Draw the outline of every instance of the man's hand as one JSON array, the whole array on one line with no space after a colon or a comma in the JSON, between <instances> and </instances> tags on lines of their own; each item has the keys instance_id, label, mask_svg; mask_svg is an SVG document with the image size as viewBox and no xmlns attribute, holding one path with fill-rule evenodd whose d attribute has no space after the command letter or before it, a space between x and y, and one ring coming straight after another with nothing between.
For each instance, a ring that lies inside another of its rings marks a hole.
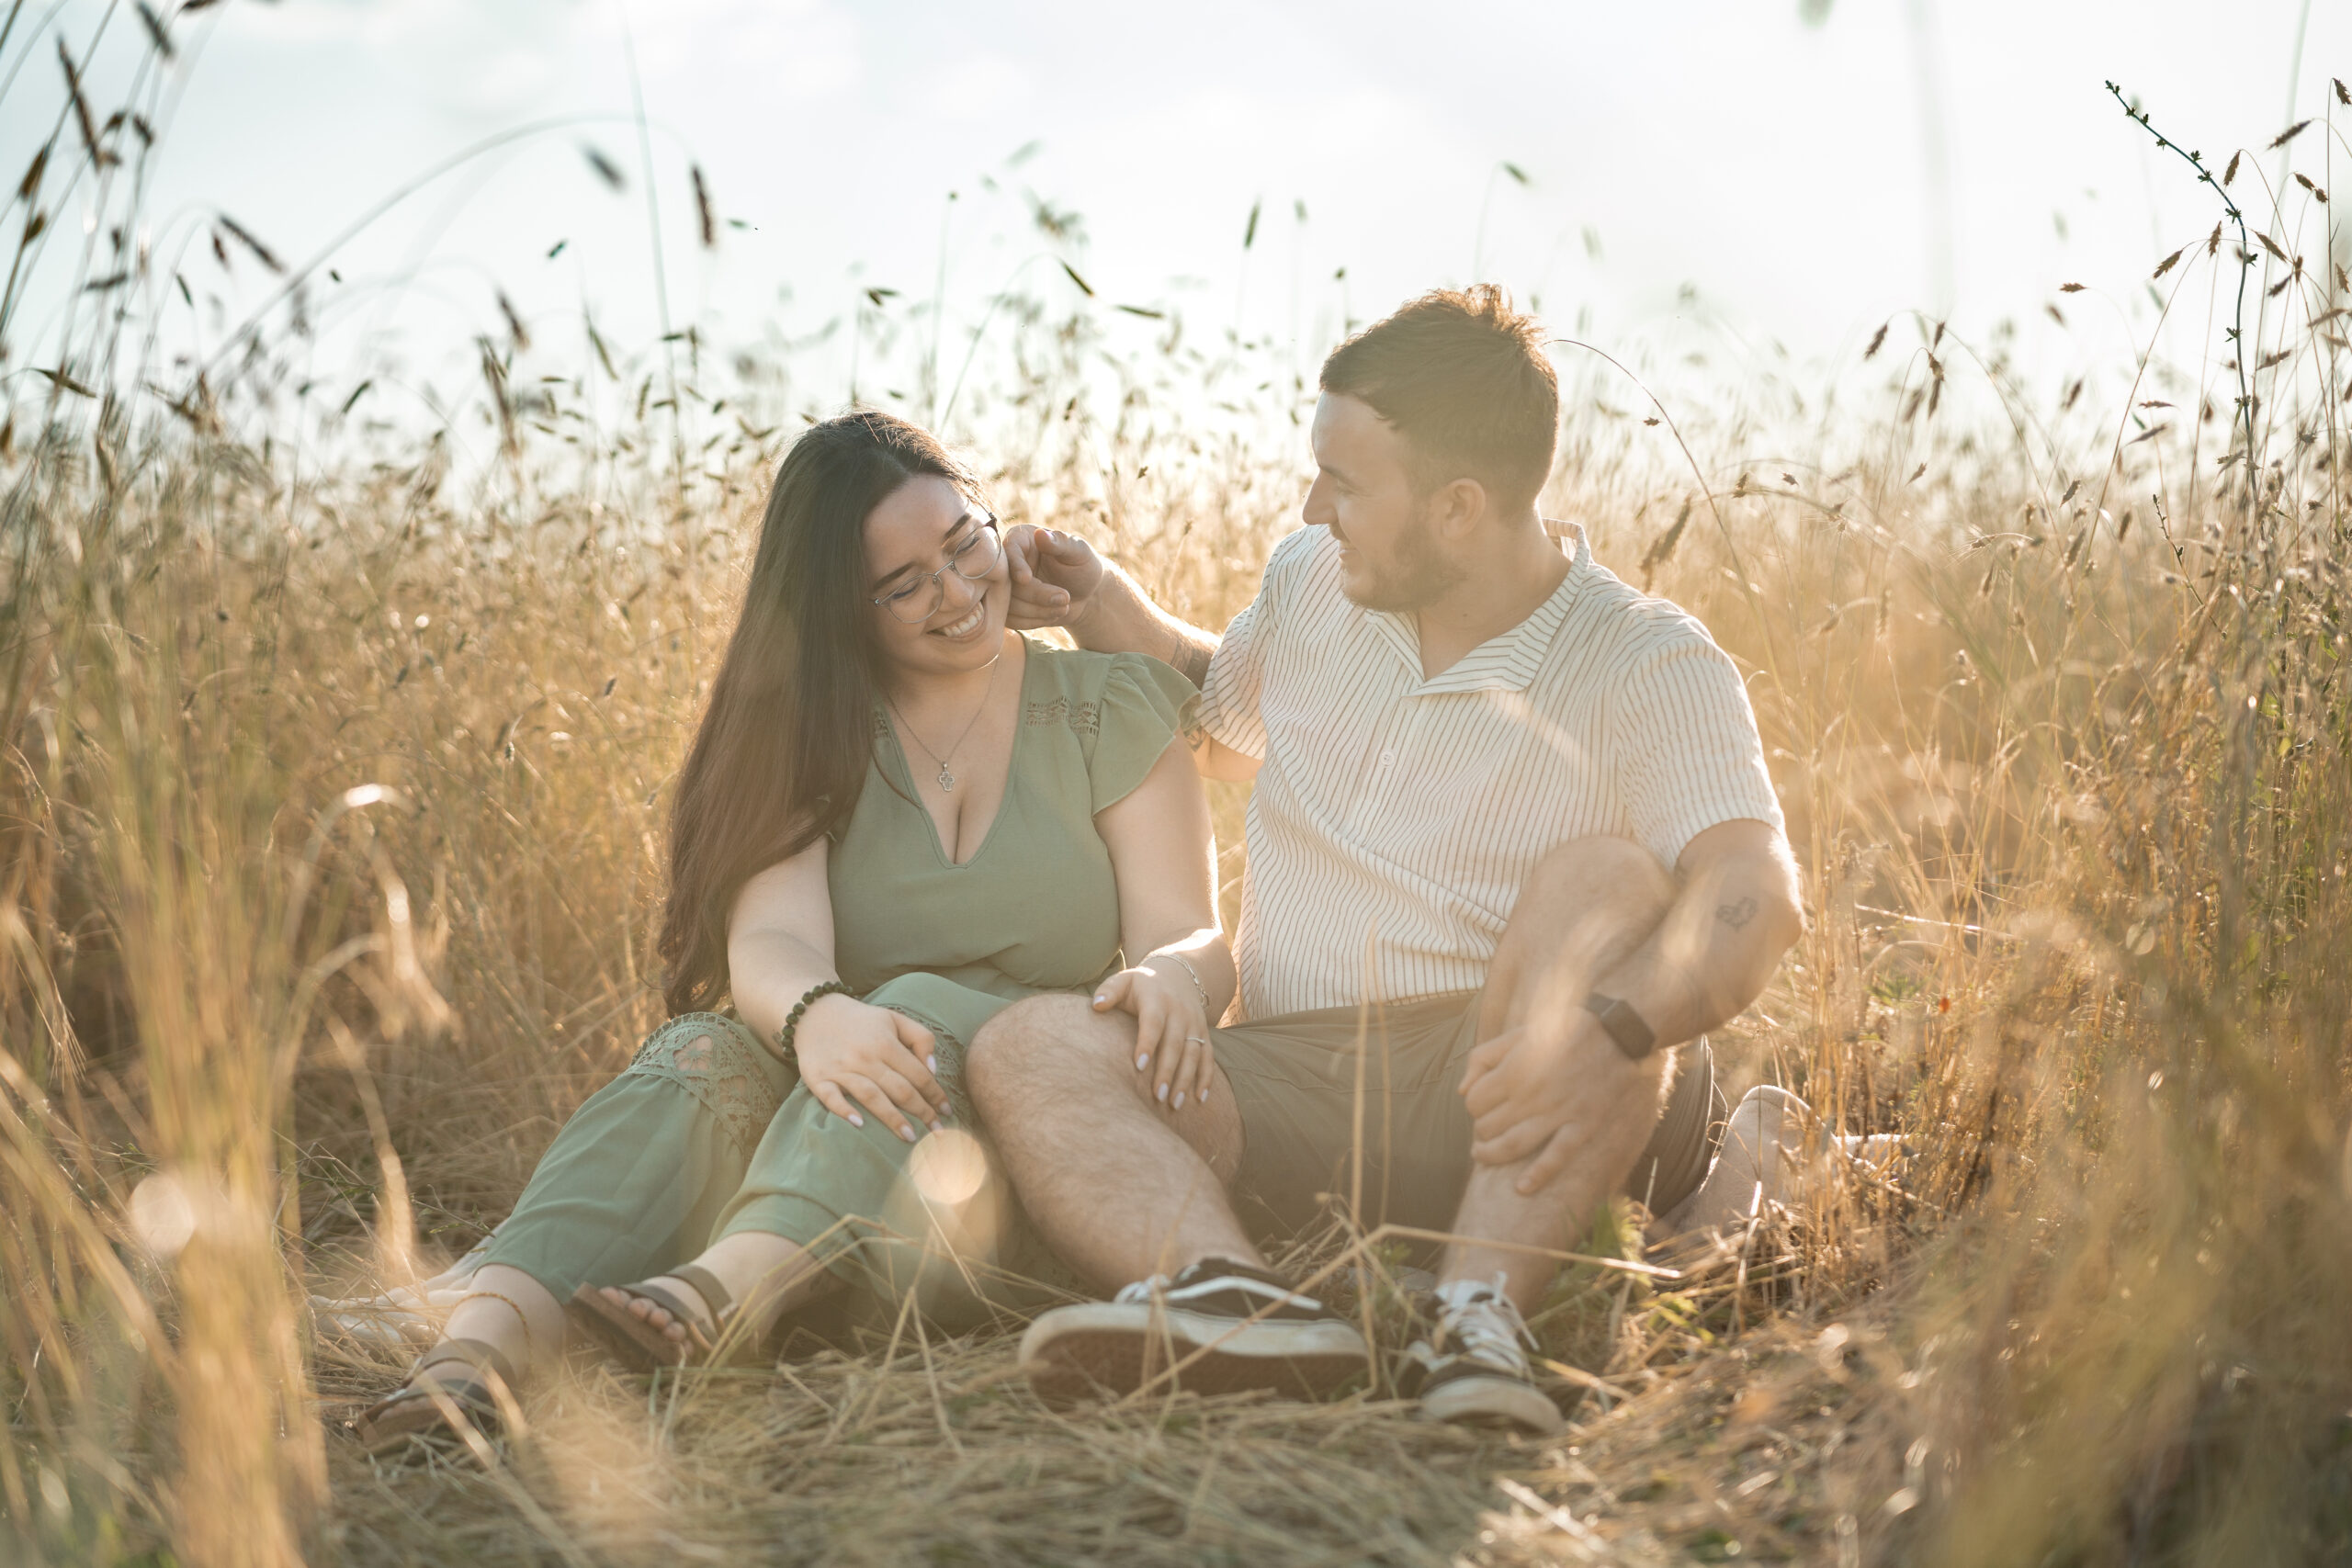
<instances>
[{"instance_id":1,"label":"man's hand","mask_svg":"<svg viewBox=\"0 0 2352 1568\"><path fill-rule=\"evenodd\" d=\"M1007 624L1015 630L1074 625L1089 612L1108 572L1107 564L1087 541L1074 535L1024 524L1008 529L1004 540L1012 591Z\"/></svg>"},{"instance_id":2,"label":"man's hand","mask_svg":"<svg viewBox=\"0 0 2352 1568\"><path fill-rule=\"evenodd\" d=\"M1629 1060L1591 1015L1578 1007L1562 1027L1510 1029L1479 1044L1469 1055L1461 1090L1474 1122L1473 1158L1482 1165L1509 1166L1528 1161L1514 1185L1521 1196L1536 1194L1564 1169L1580 1146L1629 1115L1656 1116L1660 1078L1669 1056L1663 1051L1639 1062Z\"/></svg>"},{"instance_id":3,"label":"man's hand","mask_svg":"<svg viewBox=\"0 0 2352 1568\"><path fill-rule=\"evenodd\" d=\"M1196 687L1204 686L1220 639L1171 615L1152 602L1130 578L1106 561L1087 541L1075 535L1021 524L1008 531L1005 543L1012 592L1007 624L1017 630L1058 626L1068 630L1079 646L1096 652L1138 652L1169 663ZM1255 773L1257 760L1243 758L1246 768L1238 773L1220 773L1204 764L1206 776L1247 778ZM1199 758L1202 748L1188 737Z\"/></svg>"}]
</instances>

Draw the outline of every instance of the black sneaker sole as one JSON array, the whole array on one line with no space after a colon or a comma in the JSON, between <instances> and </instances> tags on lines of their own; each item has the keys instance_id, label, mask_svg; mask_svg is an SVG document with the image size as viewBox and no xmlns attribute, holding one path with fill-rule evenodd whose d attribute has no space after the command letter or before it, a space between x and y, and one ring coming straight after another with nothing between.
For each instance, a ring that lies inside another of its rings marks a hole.
<instances>
[{"instance_id":1,"label":"black sneaker sole","mask_svg":"<svg viewBox=\"0 0 2352 1568\"><path fill-rule=\"evenodd\" d=\"M1370 1348L1353 1325L1339 1321L1247 1321L1135 1303L1097 1303L1056 1309L1033 1322L1020 1347L1019 1363L1042 1402L1054 1408L1129 1394L1183 1362L1173 1382L1187 1391L1214 1394L1261 1390L1317 1399L1371 1367Z\"/></svg>"}]
</instances>

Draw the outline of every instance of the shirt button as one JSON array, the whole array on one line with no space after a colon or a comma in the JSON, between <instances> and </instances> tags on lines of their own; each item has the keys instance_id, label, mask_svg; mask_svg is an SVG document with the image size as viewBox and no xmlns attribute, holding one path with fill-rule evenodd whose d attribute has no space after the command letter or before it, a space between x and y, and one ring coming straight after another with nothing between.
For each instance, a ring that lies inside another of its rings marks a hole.
<instances>
[{"instance_id":1,"label":"shirt button","mask_svg":"<svg viewBox=\"0 0 2352 1568\"><path fill-rule=\"evenodd\" d=\"M1394 750L1385 750L1379 755L1379 765L1385 767L1393 764L1396 757Z\"/></svg>"}]
</instances>

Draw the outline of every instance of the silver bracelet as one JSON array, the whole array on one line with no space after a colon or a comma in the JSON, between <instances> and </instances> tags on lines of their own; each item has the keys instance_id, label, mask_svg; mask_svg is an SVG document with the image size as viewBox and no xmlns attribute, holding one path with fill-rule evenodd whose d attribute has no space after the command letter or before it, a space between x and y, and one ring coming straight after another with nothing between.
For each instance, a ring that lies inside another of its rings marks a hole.
<instances>
[{"instance_id":1,"label":"silver bracelet","mask_svg":"<svg viewBox=\"0 0 2352 1568\"><path fill-rule=\"evenodd\" d=\"M1205 987L1196 970L1182 955L1172 951L1166 951L1163 955L1182 966L1191 980L1200 999L1204 1017L1210 1012L1210 1006ZM1214 1025L1216 1020L1210 1019L1210 1024Z\"/></svg>"}]
</instances>

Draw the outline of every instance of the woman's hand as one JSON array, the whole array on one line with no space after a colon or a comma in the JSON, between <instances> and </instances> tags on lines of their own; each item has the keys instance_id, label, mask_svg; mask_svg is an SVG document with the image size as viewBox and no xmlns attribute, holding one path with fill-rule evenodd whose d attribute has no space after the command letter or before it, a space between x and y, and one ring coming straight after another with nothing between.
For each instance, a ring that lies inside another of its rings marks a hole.
<instances>
[{"instance_id":1,"label":"woman's hand","mask_svg":"<svg viewBox=\"0 0 2352 1568\"><path fill-rule=\"evenodd\" d=\"M1142 964L1114 973L1097 987L1093 999L1095 1011L1126 1010L1137 1019L1136 1068L1153 1075L1155 1100L1171 1111L1205 1098L1214 1072L1214 1055L1199 988L1180 962L1167 955L1152 955Z\"/></svg>"},{"instance_id":2,"label":"woman's hand","mask_svg":"<svg viewBox=\"0 0 2352 1568\"><path fill-rule=\"evenodd\" d=\"M809 1005L796 1031L795 1048L802 1080L827 1110L858 1126L865 1124L853 1099L909 1143L916 1140L915 1122L938 1131L951 1108L935 1077L935 1043L930 1032L901 1013L861 1002L845 995L832 993Z\"/></svg>"}]
</instances>

